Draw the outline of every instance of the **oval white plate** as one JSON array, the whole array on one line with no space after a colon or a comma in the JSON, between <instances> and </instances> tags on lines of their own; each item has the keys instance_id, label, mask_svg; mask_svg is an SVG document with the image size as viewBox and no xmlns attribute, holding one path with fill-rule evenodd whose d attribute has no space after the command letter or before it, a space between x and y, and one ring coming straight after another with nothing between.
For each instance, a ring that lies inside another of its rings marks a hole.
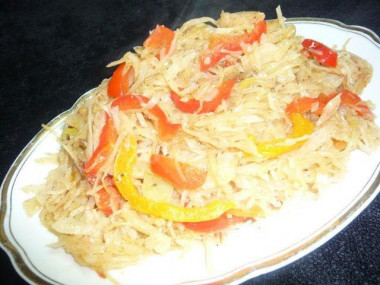
<instances>
[{"instance_id":1,"label":"oval white plate","mask_svg":"<svg viewBox=\"0 0 380 285\"><path fill-rule=\"evenodd\" d=\"M175 251L161 256L152 256L135 266L131 266L121 270L112 271L111 275L122 284L192 284L217 282L236 284L261 274L269 272L300 258L321 245L340 231L360 213L375 197L379 191L380 150L369 156L360 152L354 152L348 166L348 171L343 180L328 189L323 189L318 200L308 197L297 197L285 204L279 212L268 218L250 225L245 225L230 234L219 247L211 247L206 266L204 250L201 245L195 245L193 249L184 253ZM74 262L73 258L61 249L51 249L47 245L56 241L56 237L45 229L40 222L38 215L28 218L21 204L31 196L22 190L23 186L43 183L48 171L54 167L38 164L35 159L60 149L53 134L41 130L25 148L11 167L1 187L2 195L0 207L0 233L1 247L8 253L15 268L22 277L32 284L112 284L107 280L101 279L95 272ZM299 18L286 21L296 25L298 34L341 48L347 39L351 39L347 46L348 50L362 57L372 64L374 69L373 79L365 90L363 98L372 100L379 108L374 111L380 119L380 98L375 96L380 88L380 81L374 79L380 77L380 38L366 27L348 26L336 21L324 19ZM50 122L51 128L59 133L67 112ZM83 96L73 107L78 107L87 96Z\"/></svg>"}]
</instances>

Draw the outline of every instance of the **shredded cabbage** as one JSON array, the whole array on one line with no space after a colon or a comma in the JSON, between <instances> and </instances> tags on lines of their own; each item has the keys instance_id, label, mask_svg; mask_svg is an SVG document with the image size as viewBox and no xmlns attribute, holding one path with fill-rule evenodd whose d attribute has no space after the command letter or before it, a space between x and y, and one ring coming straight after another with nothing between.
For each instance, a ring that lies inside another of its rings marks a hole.
<instances>
[{"instance_id":1,"label":"shredded cabbage","mask_svg":"<svg viewBox=\"0 0 380 285\"><path fill-rule=\"evenodd\" d=\"M255 22L263 20L265 15L258 12L222 13L220 19L202 18L190 20L177 30L168 54L157 57L143 46L137 47L109 66L125 63L134 70L134 77L128 93L144 95L152 100L140 110L123 111L111 107L112 99L107 96L108 80L104 80L92 93L81 108L67 117L66 128L61 137L62 148L58 156L59 166L50 173L44 187L35 191L37 196L25 203L30 215L42 207L40 217L45 226L60 238L59 244L81 264L102 272L137 262L146 255L166 252L171 249L190 245L193 240L209 240L214 234L200 234L185 228L182 224L138 213L132 209L127 201L122 201L120 208L107 217L97 206L96 194L106 183L106 175L113 175L113 164L119 147L127 135L133 135L138 141L138 158L132 173L134 184L141 194L153 200L166 202L183 207L202 206L216 199L234 202L241 210L259 206L266 216L277 209L297 191L317 192L319 188L337 180L344 172L351 151L358 149L369 152L379 145L379 129L374 123L359 116L352 109L339 106L340 96L329 102L320 118L313 113L306 115L317 127L300 148L268 160L259 154L252 137L261 142L286 138L293 127L285 111L286 106L296 98L307 96L315 98L321 93L329 94L343 88L360 94L371 78L372 68L366 61L344 50L338 52L338 66L334 69L325 67L301 54L303 37L297 36L295 27L286 23L278 8L278 19L267 23L267 31L258 42L243 45L240 52L229 52L223 61L204 72L200 71L200 54L207 47L213 35L237 35L251 31ZM206 182L196 190L178 189L149 171L149 156L157 153L168 155L177 161L187 163L207 171ZM90 158L99 143L99 136L104 123L104 111L112 117L119 136L112 152L93 183L84 177L82 167ZM214 97L216 88L223 82L234 78L238 79L228 99L223 101L214 112L199 114L185 113L176 108L170 97L171 90L181 96L184 102L192 99L208 101ZM164 142L159 139L154 116L148 112L156 103L166 115L169 122L181 124L181 129L171 141ZM287 142L292 143L298 139L292 138ZM312 112L319 107L312 106ZM342 142L338 148L336 141Z\"/></svg>"}]
</instances>

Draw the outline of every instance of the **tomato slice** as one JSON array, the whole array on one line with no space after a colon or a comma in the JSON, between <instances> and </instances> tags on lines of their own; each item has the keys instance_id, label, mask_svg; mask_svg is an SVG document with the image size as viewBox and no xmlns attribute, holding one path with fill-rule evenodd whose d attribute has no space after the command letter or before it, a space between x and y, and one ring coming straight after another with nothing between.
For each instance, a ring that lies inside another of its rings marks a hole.
<instances>
[{"instance_id":1,"label":"tomato slice","mask_svg":"<svg viewBox=\"0 0 380 285\"><path fill-rule=\"evenodd\" d=\"M171 158L166 156L157 154L152 154L150 161L150 167L152 172L160 176L177 187L181 189L195 189L203 185L206 179L207 172L186 163L178 162Z\"/></svg>"},{"instance_id":2,"label":"tomato slice","mask_svg":"<svg viewBox=\"0 0 380 285\"><path fill-rule=\"evenodd\" d=\"M158 135L160 139L164 141L168 141L172 139L176 135L178 131L181 128L181 124L173 124L169 122L165 114L162 110L158 105L154 105L149 111L153 116L157 118L157 123ZM121 110L126 110L141 109L143 103L147 103L151 100L145 96L139 95L125 95L127 96L122 96L114 100L111 106L113 107L117 107Z\"/></svg>"},{"instance_id":3,"label":"tomato slice","mask_svg":"<svg viewBox=\"0 0 380 285\"><path fill-rule=\"evenodd\" d=\"M237 79L230 79L232 80L224 81L218 88L218 92L216 96L212 100L208 101L199 101L195 99L191 99L185 102L181 101L181 97L173 91L171 91L171 98L176 107L183 112L188 113L206 113L215 111L217 107L221 104L223 100L227 100L229 97L232 89Z\"/></svg>"},{"instance_id":4,"label":"tomato slice","mask_svg":"<svg viewBox=\"0 0 380 285\"><path fill-rule=\"evenodd\" d=\"M201 71L206 71L211 67L215 65L223 58L229 53L225 51L238 51L242 50L241 44L251 44L255 42L259 42L263 33L266 33L266 21L264 20L255 24L252 32L247 33L239 35L233 35L215 36L211 38L210 43L208 49L204 50L201 55L200 59Z\"/></svg>"},{"instance_id":5,"label":"tomato slice","mask_svg":"<svg viewBox=\"0 0 380 285\"><path fill-rule=\"evenodd\" d=\"M251 218L245 217L233 216L227 217L229 216L225 213L219 217L215 219L207 221L201 222L184 222L183 225L187 228L194 231L207 233L206 232L220 231L234 224L244 222L250 219Z\"/></svg>"},{"instance_id":6,"label":"tomato slice","mask_svg":"<svg viewBox=\"0 0 380 285\"><path fill-rule=\"evenodd\" d=\"M117 98L128 93L129 87L133 80L133 69L131 66L126 72L124 71L126 63L122 63L117 67L108 83L108 87L107 91L109 97Z\"/></svg>"},{"instance_id":7,"label":"tomato slice","mask_svg":"<svg viewBox=\"0 0 380 285\"><path fill-rule=\"evenodd\" d=\"M317 41L310 39L305 39L302 43L303 47L305 48L307 52L309 52L311 57L315 59L318 62L327 67L336 67L337 65L337 57L338 59L337 53L323 44Z\"/></svg>"},{"instance_id":8,"label":"tomato slice","mask_svg":"<svg viewBox=\"0 0 380 285\"><path fill-rule=\"evenodd\" d=\"M160 54L167 55L170 49L173 40L175 35L174 31L166 27L161 25L157 25L156 27L145 41L143 45L147 49L152 52L158 57L160 58Z\"/></svg>"},{"instance_id":9,"label":"tomato slice","mask_svg":"<svg viewBox=\"0 0 380 285\"><path fill-rule=\"evenodd\" d=\"M98 145L91 157L87 162L84 167L84 175L90 179L94 180L100 169L105 163L112 152L116 141L118 136L116 128L112 119L107 113L106 116L106 120L101 132Z\"/></svg>"}]
</instances>

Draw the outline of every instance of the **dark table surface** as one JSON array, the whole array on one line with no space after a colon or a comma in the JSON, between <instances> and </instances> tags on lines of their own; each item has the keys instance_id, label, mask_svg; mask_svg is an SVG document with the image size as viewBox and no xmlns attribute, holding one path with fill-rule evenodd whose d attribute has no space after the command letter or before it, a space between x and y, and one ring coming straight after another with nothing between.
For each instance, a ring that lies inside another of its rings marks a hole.
<instances>
[{"instance_id":1,"label":"dark table surface","mask_svg":"<svg viewBox=\"0 0 380 285\"><path fill-rule=\"evenodd\" d=\"M335 19L347 24L365 26L380 35L380 0L347 1L343 0L293 1L214 0L208 1L160 1L150 0L74 1L64 0L48 1L26 0L6 1L2 0L0 6L0 105L1 109L0 178L3 179L8 169L20 151L40 129L41 123L47 123L58 114L69 108L81 94L99 84L103 78L109 77L112 73L104 65L118 58L127 50L142 43L149 31L158 23L174 28L189 19L201 16L209 16L217 18L221 10L229 11L256 10L265 12L268 19L275 18L275 8L280 3L285 17L315 17ZM287 266L249 281L245 284L380 284L380 233L379 229L380 201L378 196L363 213L334 238L316 250L299 260ZM0 267L2 284L25 284L13 268L7 255L0 250Z\"/></svg>"}]
</instances>

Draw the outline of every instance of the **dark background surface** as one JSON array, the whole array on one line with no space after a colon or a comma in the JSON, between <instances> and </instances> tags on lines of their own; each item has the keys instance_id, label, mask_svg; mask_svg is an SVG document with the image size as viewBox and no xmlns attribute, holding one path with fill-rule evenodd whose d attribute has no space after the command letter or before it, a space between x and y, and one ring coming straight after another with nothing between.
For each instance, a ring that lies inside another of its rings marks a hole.
<instances>
[{"instance_id":1,"label":"dark background surface","mask_svg":"<svg viewBox=\"0 0 380 285\"><path fill-rule=\"evenodd\" d=\"M16 156L40 129L41 124L48 122L60 113L71 107L80 95L99 84L103 78L109 77L112 71L105 68L106 64L118 58L133 46L141 44L157 23L164 24L172 28L178 27L185 21L194 17L207 16L217 18L221 10L232 12L244 10L258 10L266 13L268 19L275 18L275 8L280 3L285 17L316 17L336 19L347 24L365 26L380 35L380 0L350 1L321 0L317 1L250 1L225 0L219 1L156 1L152 0L108 1L21 1L0 1L0 106L1 110L0 169L0 178L3 179ZM344 230L328 242L305 257L285 267L246 282L246 284L380 284L380 233L379 229L380 207L380 200L378 196L369 207ZM0 250L0 268L2 284L26 284L15 272L7 255Z\"/></svg>"}]
</instances>

